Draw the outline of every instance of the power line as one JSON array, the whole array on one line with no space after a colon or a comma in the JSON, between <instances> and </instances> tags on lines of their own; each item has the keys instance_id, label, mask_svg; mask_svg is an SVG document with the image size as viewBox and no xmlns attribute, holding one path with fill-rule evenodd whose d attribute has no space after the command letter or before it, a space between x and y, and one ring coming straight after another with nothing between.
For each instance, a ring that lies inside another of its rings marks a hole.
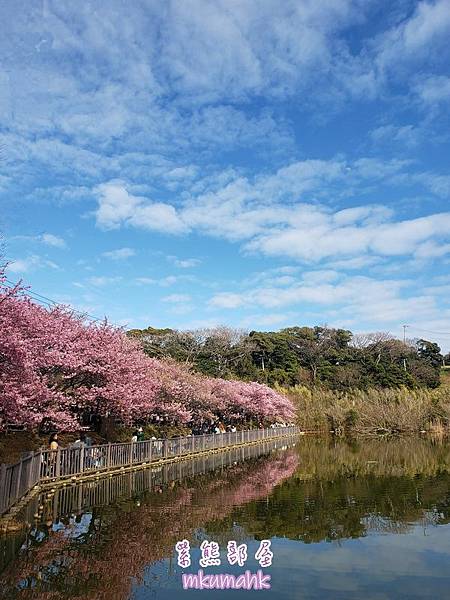
<instances>
[{"instance_id":1,"label":"power line","mask_svg":"<svg viewBox=\"0 0 450 600\"><path fill-rule=\"evenodd\" d=\"M36 292L32 291L27 288L24 288L20 290L20 292L26 294L24 295L32 296L33 298L42 300L45 304L50 305L48 306L53 305L57 306L59 304L55 301L51 300L51 299ZM10 289L13 289L18 284L6 279L7 284L9 284Z\"/></svg>"},{"instance_id":2,"label":"power line","mask_svg":"<svg viewBox=\"0 0 450 600\"><path fill-rule=\"evenodd\" d=\"M20 293L50 308L62 306L60 307L68 306L75 313L91 321L98 322L104 320L89 314L79 311L69 305L65 305L57 302L49 298L31 290L21 289ZM5 285L10 288L8 289L12 289L17 285L12 282L6 279L7 284Z\"/></svg>"},{"instance_id":3,"label":"power line","mask_svg":"<svg viewBox=\"0 0 450 600\"><path fill-rule=\"evenodd\" d=\"M48 308L69 306L70 310L76 314L92 322L102 322L105 320L87 313L79 311L69 305L65 305L57 302L45 296L30 290L26 289L20 289L20 293L48 307ZM6 278L2 284L10 289L14 289L18 284L13 282Z\"/></svg>"},{"instance_id":4,"label":"power line","mask_svg":"<svg viewBox=\"0 0 450 600\"><path fill-rule=\"evenodd\" d=\"M414 326L408 325L409 328L414 330L415 331L423 332L426 333L430 333L436 335L449 335L450 337L450 332L441 332L424 329L418 328Z\"/></svg>"}]
</instances>

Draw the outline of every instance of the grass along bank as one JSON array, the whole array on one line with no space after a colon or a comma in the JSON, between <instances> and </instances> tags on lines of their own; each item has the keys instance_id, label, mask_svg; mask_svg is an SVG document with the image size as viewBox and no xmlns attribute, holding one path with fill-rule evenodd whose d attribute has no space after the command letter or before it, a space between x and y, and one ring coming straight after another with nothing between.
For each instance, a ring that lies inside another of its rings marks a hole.
<instances>
[{"instance_id":1,"label":"grass along bank","mask_svg":"<svg viewBox=\"0 0 450 600\"><path fill-rule=\"evenodd\" d=\"M450 385L444 384L435 389L418 389L412 390L404 387L377 389L340 391L317 388L313 389L302 386L297 386L283 390L293 402L297 410L298 416L297 424L305 431L366 434L383 433L415 433L424 431L438 433L450 432Z\"/></svg>"}]
</instances>

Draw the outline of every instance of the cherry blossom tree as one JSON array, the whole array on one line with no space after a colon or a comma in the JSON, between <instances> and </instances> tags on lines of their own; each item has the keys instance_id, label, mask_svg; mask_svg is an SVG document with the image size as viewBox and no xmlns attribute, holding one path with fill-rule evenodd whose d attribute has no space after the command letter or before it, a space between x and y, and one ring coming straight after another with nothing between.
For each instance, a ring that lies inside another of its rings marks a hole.
<instances>
[{"instance_id":1,"label":"cherry blossom tree","mask_svg":"<svg viewBox=\"0 0 450 600\"><path fill-rule=\"evenodd\" d=\"M151 365L138 346L124 336L122 332L104 323L100 325L86 324L82 318L63 308L56 308L49 311L35 304L18 288L12 291L3 288L0 293L0 328L2 332L0 339L0 427L8 423L20 424L32 428L38 426L44 415L58 427L71 428L77 425L77 416L86 411L98 414L112 414L126 422L131 422L138 414L144 416L152 411L159 390L158 383L151 375Z\"/></svg>"},{"instance_id":2,"label":"cherry blossom tree","mask_svg":"<svg viewBox=\"0 0 450 600\"><path fill-rule=\"evenodd\" d=\"M34 303L19 285L11 289L6 286L4 274L0 270L0 430L10 424L21 425L31 429L38 427L44 418L60 429L72 429L78 427L80 416L86 412L101 416L110 415L125 423L143 422L157 415L176 423L196 424L218 416L243 422L293 419L293 412L290 400L265 385L209 378L192 372L187 365L170 360L153 359L145 355L138 343L107 323L86 323L83 317L64 307L58 307L48 310Z\"/></svg>"}]
</instances>

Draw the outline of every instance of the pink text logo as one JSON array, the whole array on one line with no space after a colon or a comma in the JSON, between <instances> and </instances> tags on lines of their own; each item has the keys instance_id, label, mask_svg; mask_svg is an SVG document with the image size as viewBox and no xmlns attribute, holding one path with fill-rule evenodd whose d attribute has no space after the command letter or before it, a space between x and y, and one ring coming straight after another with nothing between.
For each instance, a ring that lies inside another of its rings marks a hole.
<instances>
[{"instance_id":1,"label":"pink text logo","mask_svg":"<svg viewBox=\"0 0 450 600\"><path fill-rule=\"evenodd\" d=\"M247 570L242 574L237 576L230 574L205 574L203 570L199 569L197 574L182 574L182 584L184 590L193 589L199 590L208 589L208 590L217 589L223 590L227 589L258 590L267 590L271 588L271 576L263 573L260 568L255 574Z\"/></svg>"}]
</instances>

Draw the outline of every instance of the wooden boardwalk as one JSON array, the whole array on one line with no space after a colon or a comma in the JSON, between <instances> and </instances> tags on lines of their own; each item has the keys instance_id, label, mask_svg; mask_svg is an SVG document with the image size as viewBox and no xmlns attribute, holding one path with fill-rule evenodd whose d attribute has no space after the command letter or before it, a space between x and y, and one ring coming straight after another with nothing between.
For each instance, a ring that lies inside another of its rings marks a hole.
<instances>
[{"instance_id":1,"label":"wooden boardwalk","mask_svg":"<svg viewBox=\"0 0 450 600\"><path fill-rule=\"evenodd\" d=\"M110 473L139 469L161 463L175 461L192 456L212 453L231 448L294 435L300 433L299 427L280 427L276 428L246 430L216 434L199 435L166 439L155 439L146 441L90 446L81 445L55 451L40 451L27 454L18 463L11 465L1 465L0 476L0 516L8 512L32 492L37 492L44 487L53 487L68 481L75 481L93 478Z\"/></svg>"}]
</instances>

